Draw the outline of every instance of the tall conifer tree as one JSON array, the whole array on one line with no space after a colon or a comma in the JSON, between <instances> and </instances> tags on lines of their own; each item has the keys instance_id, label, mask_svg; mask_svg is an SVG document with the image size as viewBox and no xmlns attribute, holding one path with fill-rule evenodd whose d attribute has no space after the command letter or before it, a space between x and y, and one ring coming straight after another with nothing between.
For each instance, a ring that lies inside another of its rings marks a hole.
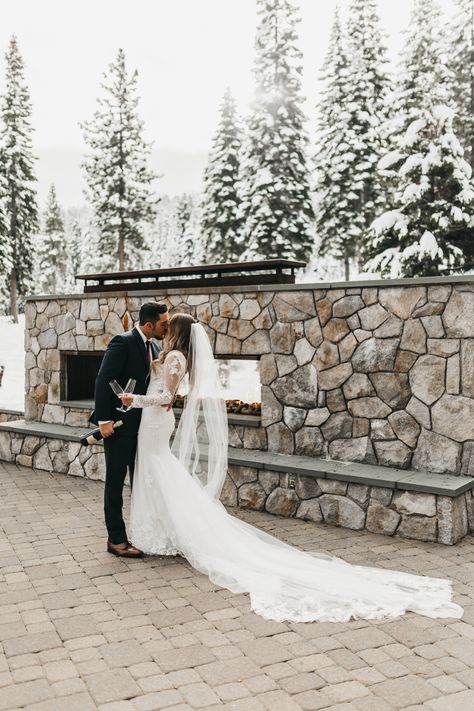
<instances>
[{"instance_id":1,"label":"tall conifer tree","mask_svg":"<svg viewBox=\"0 0 474 711\"><path fill-rule=\"evenodd\" d=\"M430 112L426 109L422 118L412 122L400 143L400 150L389 153L381 162L381 167L396 171L397 181L394 209L388 211L373 222L370 231L372 235L371 260L368 265L369 270L393 277L436 276L455 272L466 266L472 268L474 264L474 190L470 179L471 169L463 157L463 150L452 129L453 111L448 107L437 105Z\"/></svg>"},{"instance_id":2,"label":"tall conifer tree","mask_svg":"<svg viewBox=\"0 0 474 711\"><path fill-rule=\"evenodd\" d=\"M450 73L447 65L445 37L440 7L437 0L414 0L409 25L405 32L405 42L401 54L400 70L398 75L395 110L401 120L402 135L413 120L418 120L425 109L429 111L436 105L448 105L450 98Z\"/></svg>"},{"instance_id":3,"label":"tall conifer tree","mask_svg":"<svg viewBox=\"0 0 474 711\"><path fill-rule=\"evenodd\" d=\"M237 261L242 251L241 232L242 222L240 212L239 174L240 168L241 137L236 114L235 102L229 89L226 89L220 110L220 120L214 139L204 177L204 188L202 201L201 224L204 257L209 262L219 263Z\"/></svg>"},{"instance_id":4,"label":"tall conifer tree","mask_svg":"<svg viewBox=\"0 0 474 711\"><path fill-rule=\"evenodd\" d=\"M66 225L66 250L67 258L66 281L66 287L68 291L74 292L78 290L78 284L74 277L81 272L81 259L83 239L83 232L78 219L68 214Z\"/></svg>"},{"instance_id":5,"label":"tall conifer tree","mask_svg":"<svg viewBox=\"0 0 474 711\"><path fill-rule=\"evenodd\" d=\"M368 252L372 257L368 268L394 276L429 276L452 273L473 264L474 250L473 217L474 213L473 190L470 181L471 169L463 157L463 147L453 131L452 84L446 54L445 34L440 7L435 0L414 0L412 13L401 58L401 71L398 79L395 106L397 117L390 150L378 165L392 187L392 208L374 222L368 233L371 244Z\"/></svg>"},{"instance_id":6,"label":"tall conifer tree","mask_svg":"<svg viewBox=\"0 0 474 711\"><path fill-rule=\"evenodd\" d=\"M355 256L356 246L349 231L353 216L351 210L352 178L351 165L351 149L348 132L347 85L351 70L347 53L347 42L341 22L338 8L336 8L328 50L322 72L323 87L319 104L316 163L316 191L317 195L316 224L320 256L333 256L344 261L345 278L349 280L351 259Z\"/></svg>"},{"instance_id":7,"label":"tall conifer tree","mask_svg":"<svg viewBox=\"0 0 474 711\"><path fill-rule=\"evenodd\" d=\"M307 160L308 139L305 130L305 120L301 90L302 58L297 45L296 12L290 0L257 0L259 23L257 31L255 68L256 88L255 98L249 120L243 170L243 205L245 258L284 258L309 259L314 245L314 214L310 193L309 172Z\"/></svg>"},{"instance_id":8,"label":"tall conifer tree","mask_svg":"<svg viewBox=\"0 0 474 711\"><path fill-rule=\"evenodd\" d=\"M449 50L450 61L449 65L452 72L452 92L456 113L454 125L461 143L464 148L466 157L474 172L474 0L456 0L456 12L451 28Z\"/></svg>"},{"instance_id":9,"label":"tall conifer tree","mask_svg":"<svg viewBox=\"0 0 474 711\"><path fill-rule=\"evenodd\" d=\"M152 191L152 183L156 177L148 167L151 145L143 140L143 123L138 116L137 71L129 76L126 69L124 52L120 48L115 62L110 65L102 85L104 96L98 99L98 108L92 120L82 124L86 143L90 151L83 164L88 188L86 194L94 210L96 223L99 231L100 248L105 254L116 255L117 267L121 270L126 268L128 254L141 249L144 243L144 228L147 223L152 223L156 213L157 199Z\"/></svg>"},{"instance_id":10,"label":"tall conifer tree","mask_svg":"<svg viewBox=\"0 0 474 711\"><path fill-rule=\"evenodd\" d=\"M346 206L352 217L346 229L346 237L354 247L361 268L365 249L365 233L374 218L385 206L385 192L381 185L377 164L383 153L387 130L391 84L387 69L387 54L378 14L376 0L351 0L347 28L349 40L349 62L351 70L346 88L347 93L346 104L347 125L346 130L348 151L346 156L351 176L351 186Z\"/></svg>"},{"instance_id":11,"label":"tall conifer tree","mask_svg":"<svg viewBox=\"0 0 474 711\"><path fill-rule=\"evenodd\" d=\"M68 261L64 220L57 198L55 186L51 185L42 222L43 222L41 232L38 238L38 244L36 257L37 275L36 279L41 293L55 294L60 292L65 286Z\"/></svg>"},{"instance_id":12,"label":"tall conifer tree","mask_svg":"<svg viewBox=\"0 0 474 711\"><path fill-rule=\"evenodd\" d=\"M32 282L34 245L33 237L38 227L38 216L36 199L34 165L32 146L31 106L29 93L24 76L24 63L19 51L16 37L12 36L6 56L6 68L5 91L0 100L0 117L1 121L0 142L0 161L1 189L4 194L5 224L2 234L10 265L9 270L10 312L14 321L18 322L19 298L25 295Z\"/></svg>"},{"instance_id":13,"label":"tall conifer tree","mask_svg":"<svg viewBox=\"0 0 474 711\"><path fill-rule=\"evenodd\" d=\"M175 203L175 209L172 228L174 245L173 256L174 266L187 266L196 264L199 251L199 242L200 238L198 232L197 198L194 194L183 193Z\"/></svg>"}]
</instances>

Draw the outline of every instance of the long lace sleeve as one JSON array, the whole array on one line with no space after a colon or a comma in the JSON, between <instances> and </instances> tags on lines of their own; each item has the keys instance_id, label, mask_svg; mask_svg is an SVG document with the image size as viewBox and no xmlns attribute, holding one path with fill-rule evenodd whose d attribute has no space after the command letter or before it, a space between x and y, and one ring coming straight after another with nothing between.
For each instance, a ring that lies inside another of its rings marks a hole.
<instances>
[{"instance_id":1,"label":"long lace sleeve","mask_svg":"<svg viewBox=\"0 0 474 711\"><path fill-rule=\"evenodd\" d=\"M180 383L185 374L186 368L186 361L184 355L180 352L176 351L172 351L166 356L164 364L163 385L159 391L150 395L133 395L132 407L141 408L152 406L171 404L174 399Z\"/></svg>"}]
</instances>

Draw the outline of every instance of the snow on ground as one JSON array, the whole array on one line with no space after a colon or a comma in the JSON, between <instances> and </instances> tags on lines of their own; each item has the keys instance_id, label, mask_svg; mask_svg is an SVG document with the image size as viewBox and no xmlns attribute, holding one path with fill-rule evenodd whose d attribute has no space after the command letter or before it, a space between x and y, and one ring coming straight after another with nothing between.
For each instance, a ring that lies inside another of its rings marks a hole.
<instances>
[{"instance_id":1,"label":"snow on ground","mask_svg":"<svg viewBox=\"0 0 474 711\"><path fill-rule=\"evenodd\" d=\"M0 409L18 410L23 412L24 408L24 362L25 358L24 345L24 316L20 316L20 322L14 325L8 317L0 316L0 367L2 364L5 368L2 385L0 388Z\"/></svg>"}]
</instances>

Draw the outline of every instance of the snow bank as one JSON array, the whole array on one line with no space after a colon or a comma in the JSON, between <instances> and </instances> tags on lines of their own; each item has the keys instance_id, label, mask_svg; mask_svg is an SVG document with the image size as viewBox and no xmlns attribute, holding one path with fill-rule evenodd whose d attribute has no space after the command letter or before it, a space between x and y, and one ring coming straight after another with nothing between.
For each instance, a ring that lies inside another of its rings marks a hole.
<instances>
[{"instance_id":1,"label":"snow bank","mask_svg":"<svg viewBox=\"0 0 474 711\"><path fill-rule=\"evenodd\" d=\"M0 388L0 409L18 410L23 411L24 407L24 362L25 358L24 345L24 317L20 315L20 320L19 324L13 324L8 317L0 317L0 365L5 366L5 371L3 375L3 382Z\"/></svg>"}]
</instances>

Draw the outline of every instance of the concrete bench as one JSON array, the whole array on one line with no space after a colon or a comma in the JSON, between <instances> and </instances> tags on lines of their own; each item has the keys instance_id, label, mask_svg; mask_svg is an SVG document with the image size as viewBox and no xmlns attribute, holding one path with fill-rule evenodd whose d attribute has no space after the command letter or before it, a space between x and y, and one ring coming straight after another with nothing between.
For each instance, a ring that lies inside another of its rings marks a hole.
<instances>
[{"instance_id":1,"label":"concrete bench","mask_svg":"<svg viewBox=\"0 0 474 711\"><path fill-rule=\"evenodd\" d=\"M229 447L229 470L222 497L223 502L230 505L269 511L274 514L327 523L353 529L363 529L387 535L397 534L408 538L452 544L458 541L474 528L474 477L444 475L357 463ZM0 424L0 459L38 468L97 479L105 478L101 444L86 448L80 446L80 436L85 429L63 425L19 420Z\"/></svg>"}]
</instances>

